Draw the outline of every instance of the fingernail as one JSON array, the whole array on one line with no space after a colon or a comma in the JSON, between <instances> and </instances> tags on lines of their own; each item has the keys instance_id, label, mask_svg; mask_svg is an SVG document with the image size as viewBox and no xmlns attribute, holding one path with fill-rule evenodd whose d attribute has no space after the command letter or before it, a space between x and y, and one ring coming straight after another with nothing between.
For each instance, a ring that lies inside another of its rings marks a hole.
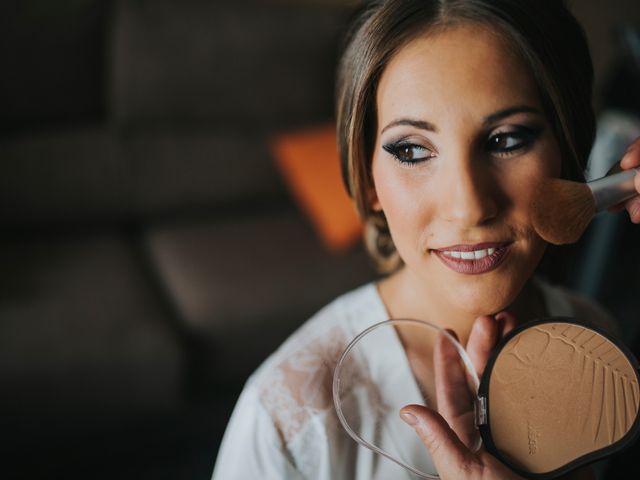
<instances>
[{"instance_id":1,"label":"fingernail","mask_svg":"<svg viewBox=\"0 0 640 480\"><path fill-rule=\"evenodd\" d=\"M412 414L407 412L403 412L400 416L406 423L412 426L414 426L418 423L418 419Z\"/></svg>"}]
</instances>

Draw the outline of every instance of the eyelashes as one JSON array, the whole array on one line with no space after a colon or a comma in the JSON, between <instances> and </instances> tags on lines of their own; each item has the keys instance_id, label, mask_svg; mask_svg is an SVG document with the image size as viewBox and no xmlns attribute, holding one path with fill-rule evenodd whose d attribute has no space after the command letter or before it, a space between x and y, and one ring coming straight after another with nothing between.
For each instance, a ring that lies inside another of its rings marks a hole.
<instances>
[{"instance_id":1,"label":"eyelashes","mask_svg":"<svg viewBox=\"0 0 640 480\"><path fill-rule=\"evenodd\" d=\"M405 139L397 142L384 145L382 148L390 154L403 165L412 166L425 161L435 156L435 153L430 149L424 146L406 141Z\"/></svg>"},{"instance_id":2,"label":"eyelashes","mask_svg":"<svg viewBox=\"0 0 640 480\"><path fill-rule=\"evenodd\" d=\"M498 132L490 136L485 145L485 151L492 155L506 157L528 150L538 138L542 132L542 127L533 127L517 126L508 131Z\"/></svg>"},{"instance_id":3,"label":"eyelashes","mask_svg":"<svg viewBox=\"0 0 640 480\"><path fill-rule=\"evenodd\" d=\"M486 140L482 146L483 152L491 156L500 158L509 157L517 154L526 152L535 142L539 137L543 130L543 126L523 126L520 125L511 127L507 130L492 133ZM427 146L404 139L384 145L381 147L403 166L412 167L424 163L437 156L435 149L431 146Z\"/></svg>"}]
</instances>

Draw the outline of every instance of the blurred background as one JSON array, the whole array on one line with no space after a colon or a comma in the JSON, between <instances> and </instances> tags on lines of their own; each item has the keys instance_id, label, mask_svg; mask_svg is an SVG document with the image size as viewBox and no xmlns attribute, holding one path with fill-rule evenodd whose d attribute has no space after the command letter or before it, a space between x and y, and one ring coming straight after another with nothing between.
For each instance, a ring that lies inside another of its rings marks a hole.
<instances>
[{"instance_id":1,"label":"blurred background","mask_svg":"<svg viewBox=\"0 0 640 480\"><path fill-rule=\"evenodd\" d=\"M0 478L209 479L221 437L235 400L248 376L294 329L335 296L376 277L360 245L330 243L282 169L273 140L328 128L333 119L333 80L341 34L358 0L57 0L4 0L0 6L0 359ZM627 143L640 133L640 3L636 0L573 0L574 11L587 30L597 73L595 104L600 116L599 135L590 172L595 177L620 157ZM625 341L638 353L637 325L640 319L640 232L622 214L598 219L578 245L551 250L540 271L552 281L578 289L605 304L622 322ZM603 467L609 479L638 468L629 453Z\"/></svg>"}]
</instances>

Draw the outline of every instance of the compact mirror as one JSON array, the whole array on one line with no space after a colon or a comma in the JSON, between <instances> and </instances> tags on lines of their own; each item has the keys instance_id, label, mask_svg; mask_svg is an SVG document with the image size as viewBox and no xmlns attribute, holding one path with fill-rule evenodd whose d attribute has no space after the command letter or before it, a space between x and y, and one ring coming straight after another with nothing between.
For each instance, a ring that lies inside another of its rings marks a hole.
<instances>
[{"instance_id":1,"label":"compact mirror","mask_svg":"<svg viewBox=\"0 0 640 480\"><path fill-rule=\"evenodd\" d=\"M638 363L626 346L599 328L581 323L571 318L551 318L530 323L511 332L498 345L487 365L479 391L482 403L486 405L486 418L480 429L487 449L518 473L529 478L554 478L582 465L602 458L623 449L637 438L640 426L638 413L640 397Z\"/></svg>"},{"instance_id":2,"label":"compact mirror","mask_svg":"<svg viewBox=\"0 0 640 480\"><path fill-rule=\"evenodd\" d=\"M354 440L424 478L438 478L429 454L413 430L399 418L399 409L410 403L425 405L439 412L472 451L476 451L483 442L485 448L519 474L528 478L550 479L621 450L633 442L640 433L640 380L637 361L626 346L600 329L569 318L550 318L529 323L515 329L502 339L491 355L480 383L466 351L451 334L430 323L416 320L389 320L372 326L361 333L347 346L335 368L333 382L333 400L340 422ZM412 349L414 342L422 346L419 352Z\"/></svg>"},{"instance_id":3,"label":"compact mirror","mask_svg":"<svg viewBox=\"0 0 640 480\"><path fill-rule=\"evenodd\" d=\"M342 425L355 441L401 465L418 476L430 479L439 479L428 452L412 428L402 421L399 415L400 408L412 403L425 405L438 411L446 417L456 408L460 435L474 452L480 447L481 441L474 419L479 380L464 349L450 333L427 322L408 319L393 319L373 325L358 335L345 349L334 371L333 384L333 395L336 411ZM457 380L456 390L442 388L442 380ZM411 348L417 340L421 346L419 353ZM455 397L453 404L446 395Z\"/></svg>"}]
</instances>

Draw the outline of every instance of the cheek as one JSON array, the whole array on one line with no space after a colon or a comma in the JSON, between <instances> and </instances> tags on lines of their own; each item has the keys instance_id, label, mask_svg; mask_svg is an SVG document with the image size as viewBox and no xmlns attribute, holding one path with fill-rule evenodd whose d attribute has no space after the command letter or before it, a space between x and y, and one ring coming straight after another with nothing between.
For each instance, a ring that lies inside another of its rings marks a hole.
<instances>
[{"instance_id":1,"label":"cheek","mask_svg":"<svg viewBox=\"0 0 640 480\"><path fill-rule=\"evenodd\" d=\"M403 186L403 182L385 162L378 159L374 158L372 166L372 173L376 199L378 208L383 210L389 223L398 216L396 212L400 213L403 211L402 206L406 201L406 190Z\"/></svg>"},{"instance_id":2,"label":"cheek","mask_svg":"<svg viewBox=\"0 0 640 480\"><path fill-rule=\"evenodd\" d=\"M510 175L506 179L503 186L504 190L509 198L514 209L524 222L530 225L530 209L536 196L540 186L544 181L550 178L556 178L560 176L561 168L560 156L556 149L549 149L527 160L526 164L514 168Z\"/></svg>"},{"instance_id":3,"label":"cheek","mask_svg":"<svg viewBox=\"0 0 640 480\"><path fill-rule=\"evenodd\" d=\"M534 157L519 169L514 169L510 179L505 187L511 202L511 219L512 227L520 231L521 238L525 240L523 244L526 254L526 269L530 269L532 273L544 253L547 243L535 232L531 218L531 207L538 191L540 184L549 178L556 178L560 176L561 168L561 160L557 149L551 148Z\"/></svg>"},{"instance_id":4,"label":"cheek","mask_svg":"<svg viewBox=\"0 0 640 480\"><path fill-rule=\"evenodd\" d=\"M412 244L417 240L416 236L429 215L428 187L425 182L417 178L409 172L402 171L389 162L382 161L378 162L374 160L372 171L377 202L384 213L396 246L401 250L403 245Z\"/></svg>"}]
</instances>

